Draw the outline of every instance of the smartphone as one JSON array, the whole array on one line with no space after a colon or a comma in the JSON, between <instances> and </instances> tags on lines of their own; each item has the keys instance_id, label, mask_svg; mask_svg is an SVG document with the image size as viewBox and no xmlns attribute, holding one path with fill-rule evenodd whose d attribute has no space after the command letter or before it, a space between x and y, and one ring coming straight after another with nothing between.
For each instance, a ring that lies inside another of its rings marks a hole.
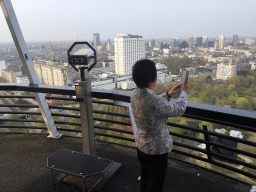
<instances>
[{"instance_id":1,"label":"smartphone","mask_svg":"<svg viewBox=\"0 0 256 192\"><path fill-rule=\"evenodd\" d=\"M188 81L189 71L183 71L182 75L181 82L183 85L187 83Z\"/></svg>"}]
</instances>

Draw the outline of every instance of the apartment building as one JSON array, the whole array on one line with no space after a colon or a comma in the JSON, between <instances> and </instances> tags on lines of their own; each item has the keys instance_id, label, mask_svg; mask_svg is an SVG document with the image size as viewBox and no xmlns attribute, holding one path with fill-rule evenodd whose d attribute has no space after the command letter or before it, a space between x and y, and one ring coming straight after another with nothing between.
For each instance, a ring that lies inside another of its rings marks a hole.
<instances>
[{"instance_id":1,"label":"apartment building","mask_svg":"<svg viewBox=\"0 0 256 192\"><path fill-rule=\"evenodd\" d=\"M216 79L223 80L227 80L231 78L232 77L237 75L237 66L233 64L229 64L222 63L218 64L217 65Z\"/></svg>"},{"instance_id":2,"label":"apartment building","mask_svg":"<svg viewBox=\"0 0 256 192\"><path fill-rule=\"evenodd\" d=\"M130 75L132 72L132 67L135 63L137 61L140 59L145 58L145 41L142 36L137 35L125 34L118 34L116 38L114 39L115 43L114 42L115 50L115 72L120 75Z\"/></svg>"}]
</instances>

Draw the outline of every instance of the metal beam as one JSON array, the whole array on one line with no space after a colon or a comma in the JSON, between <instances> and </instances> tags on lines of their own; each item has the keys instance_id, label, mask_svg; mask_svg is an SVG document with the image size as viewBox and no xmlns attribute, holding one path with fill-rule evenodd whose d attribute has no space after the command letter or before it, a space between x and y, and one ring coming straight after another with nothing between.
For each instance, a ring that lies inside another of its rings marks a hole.
<instances>
[{"instance_id":1,"label":"metal beam","mask_svg":"<svg viewBox=\"0 0 256 192\"><path fill-rule=\"evenodd\" d=\"M28 76L30 83L30 85L35 86L39 84L39 80L35 70L34 67L32 59L30 56L21 30L15 13L12 4L10 0L0 0L0 4L2 8L3 12L9 28L18 52L26 73ZM57 130L50 112L48 105L46 101L45 96L43 93L35 93L35 96L39 106L49 133L49 137L58 138L62 135L58 134Z\"/></svg>"}]
</instances>

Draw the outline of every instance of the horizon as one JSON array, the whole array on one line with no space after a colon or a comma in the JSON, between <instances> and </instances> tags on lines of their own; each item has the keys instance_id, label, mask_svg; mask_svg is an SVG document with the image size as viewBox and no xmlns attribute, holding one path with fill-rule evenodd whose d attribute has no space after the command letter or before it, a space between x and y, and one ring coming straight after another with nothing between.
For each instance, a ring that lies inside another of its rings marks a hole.
<instances>
[{"instance_id":1,"label":"horizon","mask_svg":"<svg viewBox=\"0 0 256 192\"><path fill-rule=\"evenodd\" d=\"M234 34L238 34L238 38L251 37L255 37L256 26L254 25L256 22L254 11L256 7L256 1L250 1L249 5L237 0L229 0L222 2L218 0L207 2L200 0L196 0L192 2L185 0L182 2L175 0L171 2L166 0L156 1L156 0L120 2L113 0L107 2L102 0L90 2L87 4L81 0L77 0L72 2L65 0L50 1L28 0L26 4L19 0L11 0L12 4L20 25L24 37L27 42L72 41L83 40L92 41L93 33L100 33L100 40L114 39L117 34L126 33L140 35L146 40L155 39L155 40L180 38L181 39L186 39L190 37L201 37L206 35L210 38L218 38L220 34L230 39ZM2 12L0 18L0 23L3 23L0 30L0 42L12 42L12 38Z\"/></svg>"}]
</instances>

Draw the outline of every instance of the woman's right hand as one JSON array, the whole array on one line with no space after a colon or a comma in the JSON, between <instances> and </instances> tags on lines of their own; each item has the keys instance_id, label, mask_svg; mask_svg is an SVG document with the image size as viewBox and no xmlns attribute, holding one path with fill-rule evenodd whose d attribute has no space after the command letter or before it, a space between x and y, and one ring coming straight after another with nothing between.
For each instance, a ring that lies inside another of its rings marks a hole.
<instances>
[{"instance_id":1,"label":"woman's right hand","mask_svg":"<svg viewBox=\"0 0 256 192\"><path fill-rule=\"evenodd\" d=\"M187 83L182 85L181 87L181 91L186 92L187 92L187 91L189 87L188 81Z\"/></svg>"}]
</instances>

